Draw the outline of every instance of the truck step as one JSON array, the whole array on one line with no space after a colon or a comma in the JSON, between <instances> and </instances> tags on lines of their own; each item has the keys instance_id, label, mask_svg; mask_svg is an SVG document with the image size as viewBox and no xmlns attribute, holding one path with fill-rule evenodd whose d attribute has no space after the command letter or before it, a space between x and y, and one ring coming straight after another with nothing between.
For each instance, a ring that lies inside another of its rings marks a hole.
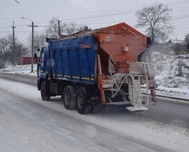
<instances>
[{"instance_id":1,"label":"truck step","mask_svg":"<svg viewBox=\"0 0 189 152\"><path fill-rule=\"evenodd\" d=\"M125 108L128 109L128 110L133 112L136 111L144 111L148 110L148 108L143 106L138 106L140 107L136 106L132 106L134 107L129 107Z\"/></svg>"},{"instance_id":2,"label":"truck step","mask_svg":"<svg viewBox=\"0 0 189 152\"><path fill-rule=\"evenodd\" d=\"M131 103L127 101L115 101L117 102L112 102L102 103L105 105L131 105Z\"/></svg>"}]
</instances>

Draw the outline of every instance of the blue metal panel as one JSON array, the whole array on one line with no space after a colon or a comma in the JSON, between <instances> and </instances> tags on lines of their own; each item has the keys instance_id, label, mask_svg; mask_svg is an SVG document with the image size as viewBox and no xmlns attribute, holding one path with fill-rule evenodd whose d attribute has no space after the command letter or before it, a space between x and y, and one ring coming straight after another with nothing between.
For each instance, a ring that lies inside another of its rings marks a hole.
<instances>
[{"instance_id":1,"label":"blue metal panel","mask_svg":"<svg viewBox=\"0 0 189 152\"><path fill-rule=\"evenodd\" d=\"M71 60L70 59L70 64L71 74L73 79L80 79L80 78L79 75L80 77L79 66L77 66L78 64L78 54L77 56L78 49L70 49L69 52L69 56Z\"/></svg>"},{"instance_id":2,"label":"blue metal panel","mask_svg":"<svg viewBox=\"0 0 189 152\"><path fill-rule=\"evenodd\" d=\"M55 54L54 52L54 63L55 61L53 71L53 77L60 78L62 77L62 65L61 67L62 59L60 57L60 50L57 50ZM60 58L57 60L55 59Z\"/></svg>"},{"instance_id":3,"label":"blue metal panel","mask_svg":"<svg viewBox=\"0 0 189 152\"><path fill-rule=\"evenodd\" d=\"M62 79L60 78L70 81L78 82L82 83L93 84L95 83L96 70L95 67L96 61L97 47L94 36L90 35L91 36L87 36L72 38L61 40L54 40L49 42L49 47L51 59L54 61L54 65L52 65L53 78L58 79Z\"/></svg>"}]
</instances>

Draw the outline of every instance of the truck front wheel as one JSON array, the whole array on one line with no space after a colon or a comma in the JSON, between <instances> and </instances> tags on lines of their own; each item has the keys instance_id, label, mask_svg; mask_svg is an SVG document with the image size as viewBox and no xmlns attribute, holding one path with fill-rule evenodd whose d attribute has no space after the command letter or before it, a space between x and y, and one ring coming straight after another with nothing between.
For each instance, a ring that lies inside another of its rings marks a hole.
<instances>
[{"instance_id":1,"label":"truck front wheel","mask_svg":"<svg viewBox=\"0 0 189 152\"><path fill-rule=\"evenodd\" d=\"M93 109L88 100L87 93L85 88L82 87L78 89L76 95L76 108L78 112L78 113L83 114L87 114L92 113Z\"/></svg>"},{"instance_id":2,"label":"truck front wheel","mask_svg":"<svg viewBox=\"0 0 189 152\"><path fill-rule=\"evenodd\" d=\"M76 89L72 86L66 86L64 89L62 96L63 100L64 107L69 110L71 110L75 108L75 103Z\"/></svg>"},{"instance_id":3,"label":"truck front wheel","mask_svg":"<svg viewBox=\"0 0 189 152\"><path fill-rule=\"evenodd\" d=\"M50 100L50 96L47 91L46 83L44 80L41 84L41 96L42 100L49 101Z\"/></svg>"}]
</instances>

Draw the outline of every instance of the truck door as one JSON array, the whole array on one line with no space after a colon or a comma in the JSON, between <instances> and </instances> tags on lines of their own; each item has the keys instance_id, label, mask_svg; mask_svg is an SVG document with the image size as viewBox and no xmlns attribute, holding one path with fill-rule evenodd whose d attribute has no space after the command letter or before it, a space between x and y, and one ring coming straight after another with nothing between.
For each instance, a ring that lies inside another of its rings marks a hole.
<instances>
[{"instance_id":1,"label":"truck door","mask_svg":"<svg viewBox=\"0 0 189 152\"><path fill-rule=\"evenodd\" d=\"M38 78L41 77L45 77L46 76L47 68L47 64L46 66L47 61L46 63L47 59L48 52L47 48L42 48L40 52L39 62L38 63L37 70L37 74Z\"/></svg>"}]
</instances>

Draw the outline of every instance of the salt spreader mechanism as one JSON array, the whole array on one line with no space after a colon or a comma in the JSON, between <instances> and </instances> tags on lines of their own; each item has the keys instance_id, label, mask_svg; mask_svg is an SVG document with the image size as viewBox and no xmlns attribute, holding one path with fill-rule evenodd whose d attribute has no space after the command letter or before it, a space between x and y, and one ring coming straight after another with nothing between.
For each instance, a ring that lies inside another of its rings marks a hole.
<instances>
[{"instance_id":1,"label":"salt spreader mechanism","mask_svg":"<svg viewBox=\"0 0 189 152\"><path fill-rule=\"evenodd\" d=\"M148 45L149 39L144 35L135 29L125 23L120 23L115 25L91 31L84 32L80 32L67 36L63 36L59 39L52 39L48 40L48 47L41 49L40 58L38 65L38 90L41 90L41 96L43 100L49 100L51 96L61 95L64 105L66 109L72 109L76 108L79 113L89 113L95 104L124 105L128 105L127 109L131 111L144 110L149 109L143 105L143 100L147 103L150 101L156 102L155 81L151 63L148 61L150 61L146 56L145 61L141 61L143 53L148 50ZM143 85L146 84L146 98L142 99L141 85ZM147 95L150 91L151 96Z\"/></svg>"}]
</instances>

